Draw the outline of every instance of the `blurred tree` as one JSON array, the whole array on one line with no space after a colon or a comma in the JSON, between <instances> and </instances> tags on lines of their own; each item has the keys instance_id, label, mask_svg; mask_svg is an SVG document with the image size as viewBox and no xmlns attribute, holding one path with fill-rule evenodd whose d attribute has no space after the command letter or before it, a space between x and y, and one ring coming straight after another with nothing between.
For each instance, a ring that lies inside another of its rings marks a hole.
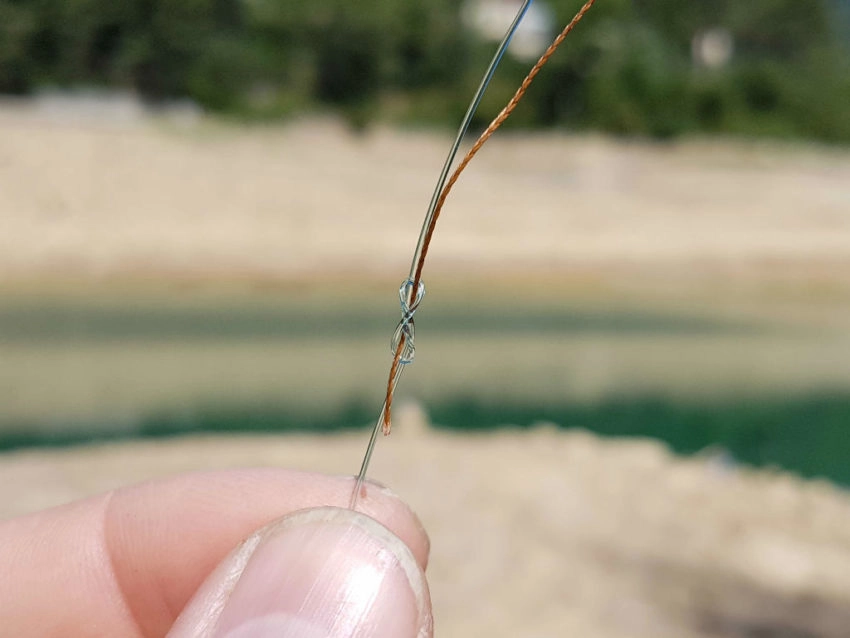
<instances>
[{"instance_id":1,"label":"blurred tree","mask_svg":"<svg viewBox=\"0 0 850 638\"><path fill-rule=\"evenodd\" d=\"M30 58L29 43L37 29L37 17L29 6L7 0L0 0L0 92L17 94L26 92L30 87L30 77L34 71L32 58Z\"/></svg>"},{"instance_id":2,"label":"blurred tree","mask_svg":"<svg viewBox=\"0 0 850 638\"><path fill-rule=\"evenodd\" d=\"M694 37L702 31L720 27L730 30L739 50L746 55L785 59L791 59L806 55L808 51L834 39L829 17L833 6L830 0L809 0L804 4L796 0L749 0L745 2L730 0L692 0L686 3L679 0L635 0L636 11L641 20L651 25L683 53L689 52Z\"/></svg>"},{"instance_id":3,"label":"blurred tree","mask_svg":"<svg viewBox=\"0 0 850 638\"><path fill-rule=\"evenodd\" d=\"M189 98L211 110L251 116L279 116L295 109L327 105L360 127L376 116L456 123L494 47L464 29L460 16L463 3L456 0L360 0L81 0L0 0L0 93L26 93L44 85L99 85L133 89L148 101ZM600 2L547 66L510 122L511 126L593 127L612 132L666 137L688 131L815 136L822 139L850 141L850 66L837 12L842 5L850 18L850 0L748 0L607 0ZM476 125L481 126L501 108L527 70L527 64L507 57L485 96ZM694 39L714 29L731 36L732 56L714 65L693 63ZM560 29L581 5L580 0L537 0L548 4Z\"/></svg>"}]
</instances>

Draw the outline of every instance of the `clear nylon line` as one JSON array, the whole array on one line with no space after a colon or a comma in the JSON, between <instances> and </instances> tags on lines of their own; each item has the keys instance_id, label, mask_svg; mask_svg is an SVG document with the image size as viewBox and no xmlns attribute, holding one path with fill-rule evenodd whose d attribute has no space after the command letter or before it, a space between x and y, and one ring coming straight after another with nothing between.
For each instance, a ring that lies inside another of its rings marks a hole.
<instances>
[{"instance_id":1,"label":"clear nylon line","mask_svg":"<svg viewBox=\"0 0 850 638\"><path fill-rule=\"evenodd\" d=\"M526 0L520 8L497 49L465 114L437 181L420 233L412 260L408 279L402 286L403 291L407 285L407 308L415 307L416 288L408 283L420 284L415 280L418 262L423 251L428 228L431 224L440 195L445 185L449 172L476 110L504 54L533 0ZM374 451L379 432L382 428L387 404L385 400L372 432L356 480L349 506L352 510L356 508ZM399 380L408 361L397 367L392 383L392 392L394 392ZM409 322L412 328L412 318L405 319L405 299L402 303L403 322ZM402 334L401 339L406 339Z\"/></svg>"},{"instance_id":2,"label":"clear nylon line","mask_svg":"<svg viewBox=\"0 0 850 638\"><path fill-rule=\"evenodd\" d=\"M496 69L533 0L526 0L520 8L493 57L471 102L461 123L456 137L444 164L433 193L421 230L412 261L408 279L415 280L416 268L422 251L427 230L433 217L441 193L443 189L450 170L460 146L475 113Z\"/></svg>"}]
</instances>

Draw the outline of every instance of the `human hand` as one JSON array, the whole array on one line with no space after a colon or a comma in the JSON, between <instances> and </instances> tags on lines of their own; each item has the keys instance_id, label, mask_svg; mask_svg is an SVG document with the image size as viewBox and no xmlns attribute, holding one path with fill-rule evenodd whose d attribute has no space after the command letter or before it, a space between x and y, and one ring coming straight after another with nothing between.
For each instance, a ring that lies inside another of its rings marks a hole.
<instances>
[{"instance_id":1,"label":"human hand","mask_svg":"<svg viewBox=\"0 0 850 638\"><path fill-rule=\"evenodd\" d=\"M360 501L360 514L346 509L354 479L271 469L195 473L121 489L103 495L0 523L0 634L22 638L72 636L203 638L351 638L356 637L429 638L432 634L430 598L424 574L429 548L428 537L406 504L377 486L367 485L368 497Z\"/></svg>"}]
</instances>

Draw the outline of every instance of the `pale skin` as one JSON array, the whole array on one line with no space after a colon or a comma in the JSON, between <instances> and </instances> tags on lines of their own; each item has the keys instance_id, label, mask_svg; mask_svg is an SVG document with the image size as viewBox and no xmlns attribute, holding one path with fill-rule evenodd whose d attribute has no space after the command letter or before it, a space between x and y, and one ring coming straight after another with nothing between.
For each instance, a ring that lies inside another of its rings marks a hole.
<instances>
[{"instance_id":1,"label":"pale skin","mask_svg":"<svg viewBox=\"0 0 850 638\"><path fill-rule=\"evenodd\" d=\"M298 510L327 505L345 507L349 501L354 479L275 469L256 469L186 474L126 488L0 523L0 616L3 620L3 635L24 637L92 636L161 637L167 634L173 623L209 574L240 542L273 520ZM406 544L422 569L426 566L430 543L418 519L404 503L380 487L367 484L367 495L359 501L358 510L379 521Z\"/></svg>"}]
</instances>

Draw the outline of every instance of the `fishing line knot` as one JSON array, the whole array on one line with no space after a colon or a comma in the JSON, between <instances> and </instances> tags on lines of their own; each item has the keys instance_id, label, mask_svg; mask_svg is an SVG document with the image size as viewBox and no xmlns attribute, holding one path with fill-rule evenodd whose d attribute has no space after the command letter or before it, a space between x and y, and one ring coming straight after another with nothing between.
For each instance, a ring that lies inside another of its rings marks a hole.
<instances>
[{"instance_id":1,"label":"fishing line knot","mask_svg":"<svg viewBox=\"0 0 850 638\"><path fill-rule=\"evenodd\" d=\"M425 294L425 282L419 281L414 291L414 282L410 279L406 279L399 289L399 295L402 317L397 326L391 341L391 351L394 355L404 335L404 343L399 360L399 364L408 364L412 362L415 356L414 333L414 315Z\"/></svg>"}]
</instances>

